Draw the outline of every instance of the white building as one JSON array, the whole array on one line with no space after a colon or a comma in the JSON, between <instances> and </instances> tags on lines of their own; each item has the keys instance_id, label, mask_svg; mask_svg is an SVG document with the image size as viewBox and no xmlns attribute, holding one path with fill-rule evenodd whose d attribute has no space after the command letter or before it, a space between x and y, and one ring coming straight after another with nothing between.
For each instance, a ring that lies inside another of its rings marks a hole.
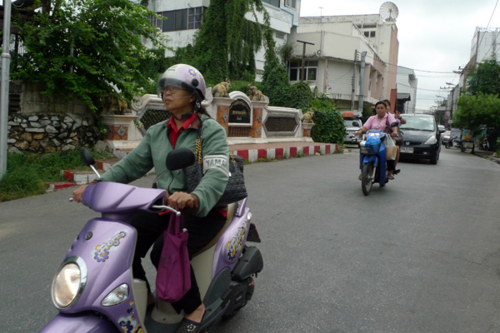
<instances>
[{"instance_id":1,"label":"white building","mask_svg":"<svg viewBox=\"0 0 500 333\"><path fill-rule=\"evenodd\" d=\"M385 22L378 14L370 15L315 17L302 17L296 30L290 37L290 42L294 43L294 56L302 57L303 45L298 40L315 44L306 46L306 78L310 85L317 88L318 92L326 94L337 101L337 107L341 110L345 110L356 109L360 90L359 84L360 74L359 68L360 62L355 60L356 50L358 55L362 52L366 52L363 93L365 106L373 104L382 99L391 99L391 91L396 88L396 80L399 44L397 37L397 27L394 22ZM291 84L299 80L300 62L291 65L289 72Z\"/></svg>"},{"instance_id":2,"label":"white building","mask_svg":"<svg viewBox=\"0 0 500 333\"><path fill-rule=\"evenodd\" d=\"M474 60L474 64L483 62L483 61L491 59L493 56L497 59L500 59L500 28L489 29L489 30L482 28L477 27L471 42L471 49L470 58Z\"/></svg>"},{"instance_id":3,"label":"white building","mask_svg":"<svg viewBox=\"0 0 500 333\"><path fill-rule=\"evenodd\" d=\"M407 113L415 113L416 100L417 94L418 80L416 77L414 70L406 67L398 66L397 69L397 82L396 86L398 95L403 94L408 94L410 99L410 100L405 102L402 106L397 105L396 107L401 111Z\"/></svg>"},{"instance_id":4,"label":"white building","mask_svg":"<svg viewBox=\"0 0 500 333\"><path fill-rule=\"evenodd\" d=\"M203 18L203 14L210 4L210 0L192 0L188 1L180 0L152 0L147 8L167 18L167 19L154 23L170 40L168 45L174 49L185 46L189 44L193 44L195 34L202 23ZM270 16L270 26L275 32L275 40L278 47L285 43L292 28L298 26L301 0L262 0L263 4ZM256 55L257 80L260 76L263 72L265 57L265 49L262 47ZM246 18L250 20L254 21L253 14L247 13ZM167 50L166 57L172 56L173 52ZM259 22L263 22L263 17L259 13L258 18Z\"/></svg>"}]
</instances>

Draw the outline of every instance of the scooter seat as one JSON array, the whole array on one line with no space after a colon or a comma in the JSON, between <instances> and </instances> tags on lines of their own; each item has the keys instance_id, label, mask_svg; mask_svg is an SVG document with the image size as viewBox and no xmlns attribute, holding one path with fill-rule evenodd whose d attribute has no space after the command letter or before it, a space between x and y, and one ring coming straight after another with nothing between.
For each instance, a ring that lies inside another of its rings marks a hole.
<instances>
[{"instance_id":1,"label":"scooter seat","mask_svg":"<svg viewBox=\"0 0 500 333\"><path fill-rule=\"evenodd\" d=\"M232 203L228 205L227 216L226 222L223 227L219 232L208 244L193 255L193 258L201 254L209 249L216 244L220 238L231 222L233 218L237 207L237 203Z\"/></svg>"}]
</instances>

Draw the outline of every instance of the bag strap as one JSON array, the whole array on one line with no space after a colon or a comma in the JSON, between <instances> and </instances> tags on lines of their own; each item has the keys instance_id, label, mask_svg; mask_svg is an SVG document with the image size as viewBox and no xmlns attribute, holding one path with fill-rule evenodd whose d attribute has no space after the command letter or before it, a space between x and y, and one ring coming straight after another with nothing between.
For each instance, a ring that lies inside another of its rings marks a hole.
<instances>
[{"instance_id":1,"label":"bag strap","mask_svg":"<svg viewBox=\"0 0 500 333\"><path fill-rule=\"evenodd\" d=\"M174 213L170 211L171 217L170 215L169 225L167 229L170 234L178 234L182 232L183 230L183 215L178 216Z\"/></svg>"},{"instance_id":2,"label":"bag strap","mask_svg":"<svg viewBox=\"0 0 500 333\"><path fill-rule=\"evenodd\" d=\"M386 125L385 132L388 134L392 133L391 132L391 128L389 122L389 114L388 112L386 119Z\"/></svg>"},{"instance_id":3,"label":"bag strap","mask_svg":"<svg viewBox=\"0 0 500 333\"><path fill-rule=\"evenodd\" d=\"M201 144L201 134L203 122L200 117L200 127L198 130L196 145L196 150L195 155L198 159L198 163L201 164L203 163L202 151ZM229 153L232 162L235 162L235 159L233 154L229 148ZM204 120L213 120L215 121L216 120L211 118Z\"/></svg>"}]
</instances>

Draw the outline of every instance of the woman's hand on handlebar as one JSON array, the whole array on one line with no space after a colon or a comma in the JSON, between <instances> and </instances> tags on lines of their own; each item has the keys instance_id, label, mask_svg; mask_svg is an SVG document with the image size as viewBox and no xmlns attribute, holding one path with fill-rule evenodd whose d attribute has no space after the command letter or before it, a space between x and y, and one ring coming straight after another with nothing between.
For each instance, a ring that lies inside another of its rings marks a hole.
<instances>
[{"instance_id":1,"label":"woman's hand on handlebar","mask_svg":"<svg viewBox=\"0 0 500 333\"><path fill-rule=\"evenodd\" d=\"M79 187L75 190L72 192L73 201L79 203L82 201L82 197L85 190L87 186L92 185L94 185L98 183L99 182L95 180L90 183Z\"/></svg>"},{"instance_id":2,"label":"woman's hand on handlebar","mask_svg":"<svg viewBox=\"0 0 500 333\"><path fill-rule=\"evenodd\" d=\"M74 202L78 202L79 204L82 200L82 197L85 190L88 185L83 185L77 188L77 189L73 191L72 195L73 199Z\"/></svg>"},{"instance_id":3,"label":"woman's hand on handlebar","mask_svg":"<svg viewBox=\"0 0 500 333\"><path fill-rule=\"evenodd\" d=\"M196 195L183 192L176 192L171 195L167 197L167 205L177 210L181 210L186 209L192 210L195 212L197 212L199 208L199 199Z\"/></svg>"}]
</instances>

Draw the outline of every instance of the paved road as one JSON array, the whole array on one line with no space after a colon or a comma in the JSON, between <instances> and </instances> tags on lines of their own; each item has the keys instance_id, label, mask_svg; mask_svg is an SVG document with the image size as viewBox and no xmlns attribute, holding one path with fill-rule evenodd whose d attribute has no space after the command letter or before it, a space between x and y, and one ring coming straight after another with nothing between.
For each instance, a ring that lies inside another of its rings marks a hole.
<instances>
[{"instance_id":1,"label":"paved road","mask_svg":"<svg viewBox=\"0 0 500 333\"><path fill-rule=\"evenodd\" d=\"M401 163L402 173L382 190L376 185L369 197L363 197L358 176L356 152L248 165L245 171L254 218L263 241L259 246L264 256L265 269L257 279L254 299L232 320L221 323L215 333L324 332L500 332L500 193L500 166L490 161L457 151L443 149L437 166L424 163ZM86 219L95 215L85 207L67 202L71 189L50 194L0 204L0 320L3 332L37 332L56 312L50 301L50 286L53 275L69 246ZM152 179L142 179L137 183L148 186Z\"/></svg>"}]
</instances>

